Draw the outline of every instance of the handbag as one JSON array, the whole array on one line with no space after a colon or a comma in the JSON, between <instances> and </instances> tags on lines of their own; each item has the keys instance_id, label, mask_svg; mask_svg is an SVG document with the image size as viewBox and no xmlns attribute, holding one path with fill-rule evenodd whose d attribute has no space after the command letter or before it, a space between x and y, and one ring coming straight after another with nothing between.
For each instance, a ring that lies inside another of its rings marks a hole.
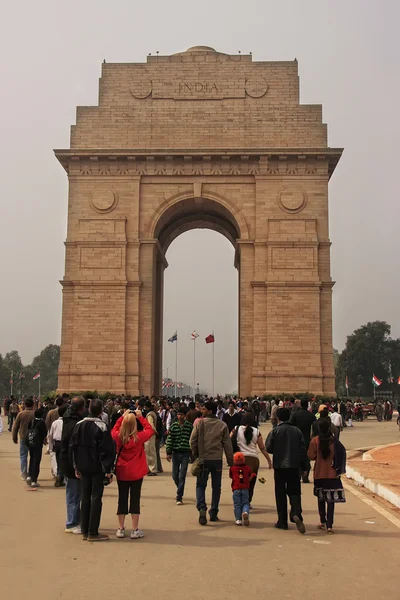
<instances>
[{"instance_id":1,"label":"handbag","mask_svg":"<svg viewBox=\"0 0 400 600\"><path fill-rule=\"evenodd\" d=\"M198 456L192 464L191 468L191 472L193 476L197 477L201 475L203 471L204 467L204 461L203 457L204 451L204 421L202 420L199 425L199 437L198 452Z\"/></svg>"}]
</instances>

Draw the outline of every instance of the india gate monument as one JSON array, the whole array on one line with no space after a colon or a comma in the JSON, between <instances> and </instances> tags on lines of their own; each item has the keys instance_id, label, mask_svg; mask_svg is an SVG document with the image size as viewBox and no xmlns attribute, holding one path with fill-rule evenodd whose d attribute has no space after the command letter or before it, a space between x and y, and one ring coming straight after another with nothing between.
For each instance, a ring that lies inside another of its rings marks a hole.
<instances>
[{"instance_id":1,"label":"india gate monument","mask_svg":"<svg viewBox=\"0 0 400 600\"><path fill-rule=\"evenodd\" d=\"M178 235L194 228L208 228L224 234L235 247L235 265L239 273L239 396L308 392L334 396L335 386L332 345L332 289L328 216L328 183L343 151L327 146L327 126L322 121L322 105L300 105L298 62L254 62L251 55L229 55L204 46L197 46L170 56L148 56L146 63L103 63L99 87L99 106L77 107L76 125L72 125L70 149L54 151L69 178L68 221L65 272L62 282L63 306L59 391L99 390L136 395L161 394L163 318L163 283L167 248Z\"/></svg>"}]
</instances>

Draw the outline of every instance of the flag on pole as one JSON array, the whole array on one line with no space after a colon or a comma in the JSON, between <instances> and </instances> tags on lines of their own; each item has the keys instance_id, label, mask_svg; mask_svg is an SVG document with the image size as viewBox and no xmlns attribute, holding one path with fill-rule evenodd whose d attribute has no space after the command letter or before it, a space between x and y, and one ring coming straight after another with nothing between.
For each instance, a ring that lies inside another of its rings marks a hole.
<instances>
[{"instance_id":1,"label":"flag on pole","mask_svg":"<svg viewBox=\"0 0 400 600\"><path fill-rule=\"evenodd\" d=\"M24 372L20 372L19 375L19 379L25 379L25 374Z\"/></svg>"},{"instance_id":2,"label":"flag on pole","mask_svg":"<svg viewBox=\"0 0 400 600\"><path fill-rule=\"evenodd\" d=\"M348 380L348 376L346 376L345 385L346 389L349 389Z\"/></svg>"},{"instance_id":3,"label":"flag on pole","mask_svg":"<svg viewBox=\"0 0 400 600\"><path fill-rule=\"evenodd\" d=\"M208 335L205 339L206 344L213 343L215 342L215 338L214 334L209 334L211 335Z\"/></svg>"},{"instance_id":4,"label":"flag on pole","mask_svg":"<svg viewBox=\"0 0 400 600\"><path fill-rule=\"evenodd\" d=\"M373 373L372 382L375 387L379 387L382 383L381 379L380 381Z\"/></svg>"},{"instance_id":5,"label":"flag on pole","mask_svg":"<svg viewBox=\"0 0 400 600\"><path fill-rule=\"evenodd\" d=\"M191 335L191 339L194 340L199 337L199 334L195 331L193 331Z\"/></svg>"},{"instance_id":6,"label":"flag on pole","mask_svg":"<svg viewBox=\"0 0 400 600\"><path fill-rule=\"evenodd\" d=\"M177 341L177 330L172 337L168 339L168 342L174 343L173 342Z\"/></svg>"},{"instance_id":7,"label":"flag on pole","mask_svg":"<svg viewBox=\"0 0 400 600\"><path fill-rule=\"evenodd\" d=\"M39 379L40 377L40 372L39 372L35 375L34 375L32 379L35 380Z\"/></svg>"},{"instance_id":8,"label":"flag on pole","mask_svg":"<svg viewBox=\"0 0 400 600\"><path fill-rule=\"evenodd\" d=\"M397 380L397 384L400 385L400 375Z\"/></svg>"}]
</instances>

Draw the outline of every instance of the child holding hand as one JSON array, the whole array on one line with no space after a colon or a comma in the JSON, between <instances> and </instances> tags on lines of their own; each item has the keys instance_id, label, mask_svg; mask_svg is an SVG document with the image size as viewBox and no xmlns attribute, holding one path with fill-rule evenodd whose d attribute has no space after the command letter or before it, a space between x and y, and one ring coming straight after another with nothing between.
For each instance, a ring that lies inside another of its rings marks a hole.
<instances>
[{"instance_id":1,"label":"child holding hand","mask_svg":"<svg viewBox=\"0 0 400 600\"><path fill-rule=\"evenodd\" d=\"M234 455L234 465L230 467L229 476L232 480L233 499L235 520L236 525L240 526L242 525L249 526L249 514L250 510L249 495L250 483L253 477L256 477L249 466L245 464L245 458L243 452L236 452Z\"/></svg>"}]
</instances>

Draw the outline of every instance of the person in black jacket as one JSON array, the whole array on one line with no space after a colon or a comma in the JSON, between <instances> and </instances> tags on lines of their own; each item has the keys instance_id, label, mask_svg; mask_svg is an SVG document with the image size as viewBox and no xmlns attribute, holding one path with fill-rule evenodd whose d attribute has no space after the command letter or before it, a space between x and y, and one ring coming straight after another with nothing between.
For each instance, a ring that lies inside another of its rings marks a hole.
<instances>
[{"instance_id":1,"label":"person in black jacket","mask_svg":"<svg viewBox=\"0 0 400 600\"><path fill-rule=\"evenodd\" d=\"M90 541L101 541L109 539L108 535L100 534L98 530L100 522L105 478L111 481L112 477L112 471L115 459L115 444L107 427L101 418L103 410L103 402L99 399L93 399L90 404L89 416L76 424L71 440L73 461L76 476L81 479L82 490L81 505L81 526L83 539Z\"/></svg>"},{"instance_id":2,"label":"person in black jacket","mask_svg":"<svg viewBox=\"0 0 400 600\"><path fill-rule=\"evenodd\" d=\"M236 427L241 424L241 414L236 410L235 403L231 400L228 404L228 409L225 413L222 420L226 423L229 433Z\"/></svg>"},{"instance_id":3,"label":"person in black jacket","mask_svg":"<svg viewBox=\"0 0 400 600\"><path fill-rule=\"evenodd\" d=\"M43 445L47 435L47 429L43 417L44 412L43 409L37 409L34 414L34 418L29 425L26 440L29 451L29 463L28 474L26 480L27 485L34 489L38 486L37 482L40 471L40 465L42 457L42 453Z\"/></svg>"},{"instance_id":4,"label":"person in black jacket","mask_svg":"<svg viewBox=\"0 0 400 600\"><path fill-rule=\"evenodd\" d=\"M267 452L273 454L273 460L276 504L278 516L278 520L274 527L281 529L288 529L287 495L291 504L290 520L295 523L299 532L304 534L306 530L303 522L301 500L301 489L299 471L304 472L307 467L306 454L304 439L300 430L289 422L290 412L287 408L281 408L277 410L278 426L271 431L267 438L266 447Z\"/></svg>"},{"instance_id":5,"label":"person in black jacket","mask_svg":"<svg viewBox=\"0 0 400 600\"><path fill-rule=\"evenodd\" d=\"M310 443L311 435L311 428L313 424L316 419L314 414L308 410L308 400L302 398L300 408L291 412L290 422L300 429L303 435L305 446L307 452ZM306 455L307 468L303 474L302 479L303 483L309 483L309 475L311 468L310 461Z\"/></svg>"},{"instance_id":6,"label":"person in black jacket","mask_svg":"<svg viewBox=\"0 0 400 600\"><path fill-rule=\"evenodd\" d=\"M65 413L63 417L63 424L60 448L59 461L59 466L61 471L64 475L66 482L66 497L67 515L65 533L81 534L80 520L81 512L81 481L76 477L73 462L71 440L76 424L82 419L85 409L85 401L83 397L74 397L71 402L70 406Z\"/></svg>"}]
</instances>

